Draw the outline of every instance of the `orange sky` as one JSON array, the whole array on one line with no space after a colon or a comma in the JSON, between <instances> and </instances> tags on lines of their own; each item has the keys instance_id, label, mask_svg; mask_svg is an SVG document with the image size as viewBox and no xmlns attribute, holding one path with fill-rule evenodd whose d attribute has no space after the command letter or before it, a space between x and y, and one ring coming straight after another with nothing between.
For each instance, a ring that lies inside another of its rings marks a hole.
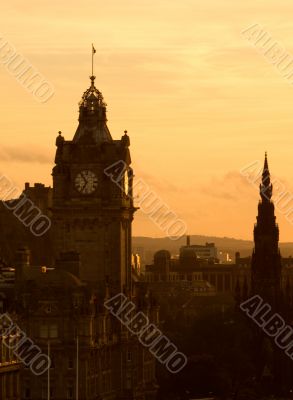
<instances>
[{"instance_id":1,"label":"orange sky","mask_svg":"<svg viewBox=\"0 0 293 400\"><path fill-rule=\"evenodd\" d=\"M1 112L0 125L1 136L0 157L0 170L22 187L25 181L51 183L51 171L55 148L55 136L61 129L66 139L71 139L77 126L78 104L82 93L89 86L90 62L90 43L94 42L96 49L96 84L103 94L108 106L109 127L114 138L120 138L125 128L130 134L133 165L137 177L143 177L149 185L186 223L190 234L206 234L251 239L257 209L258 191L238 173L244 166L256 160L263 160L264 150L268 151L271 173L283 181L288 191L293 193L293 88L240 32L256 22L261 25L293 56L293 0L276 1L186 0L62 1L32 1L14 0L1 4L1 37L12 43L55 87L54 97L45 104L38 103L7 71L0 63ZM165 236L163 232L139 212L134 223L134 235ZM281 241L293 241L293 225L277 212Z\"/></svg>"}]
</instances>

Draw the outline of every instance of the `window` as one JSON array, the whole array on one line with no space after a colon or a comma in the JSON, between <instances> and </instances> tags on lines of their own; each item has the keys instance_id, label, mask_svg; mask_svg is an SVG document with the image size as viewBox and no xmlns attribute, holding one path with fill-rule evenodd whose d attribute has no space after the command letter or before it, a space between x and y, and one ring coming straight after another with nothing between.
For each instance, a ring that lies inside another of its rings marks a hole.
<instances>
[{"instance_id":1,"label":"window","mask_svg":"<svg viewBox=\"0 0 293 400\"><path fill-rule=\"evenodd\" d=\"M73 359L70 357L68 360L68 369L73 369Z\"/></svg>"},{"instance_id":2,"label":"window","mask_svg":"<svg viewBox=\"0 0 293 400\"><path fill-rule=\"evenodd\" d=\"M6 396L10 397L11 392L10 389L11 387L10 382L10 378L12 374L10 372L9 375L8 373L4 379L5 388Z\"/></svg>"},{"instance_id":3,"label":"window","mask_svg":"<svg viewBox=\"0 0 293 400\"><path fill-rule=\"evenodd\" d=\"M48 336L48 334L47 325L41 324L40 327L40 337L43 338L47 338Z\"/></svg>"},{"instance_id":4,"label":"window","mask_svg":"<svg viewBox=\"0 0 293 400\"><path fill-rule=\"evenodd\" d=\"M49 325L49 337L52 338L57 338L58 336L58 329L57 324L53 324Z\"/></svg>"},{"instance_id":5,"label":"window","mask_svg":"<svg viewBox=\"0 0 293 400\"><path fill-rule=\"evenodd\" d=\"M53 355L51 354L50 353L50 357L51 363L50 368L53 369L55 368L55 359Z\"/></svg>"},{"instance_id":6,"label":"window","mask_svg":"<svg viewBox=\"0 0 293 400\"><path fill-rule=\"evenodd\" d=\"M24 398L26 399L30 399L31 395L30 390L30 388L26 387L24 390Z\"/></svg>"},{"instance_id":7,"label":"window","mask_svg":"<svg viewBox=\"0 0 293 400\"><path fill-rule=\"evenodd\" d=\"M3 363L7 361L6 358L7 349L5 345L3 343L2 346L2 360L1 360ZM3 341L5 340L4 338Z\"/></svg>"},{"instance_id":8,"label":"window","mask_svg":"<svg viewBox=\"0 0 293 400\"><path fill-rule=\"evenodd\" d=\"M40 337L43 338L57 338L58 336L58 325L56 324L41 324L40 327Z\"/></svg>"},{"instance_id":9,"label":"window","mask_svg":"<svg viewBox=\"0 0 293 400\"><path fill-rule=\"evenodd\" d=\"M43 400L47 399L48 395L47 394L47 384L46 380L43 380L42 382L41 395L41 399Z\"/></svg>"},{"instance_id":10,"label":"window","mask_svg":"<svg viewBox=\"0 0 293 400\"><path fill-rule=\"evenodd\" d=\"M126 384L125 382L126 389L131 389L132 387L132 382L131 375L128 373L126 377Z\"/></svg>"},{"instance_id":11,"label":"window","mask_svg":"<svg viewBox=\"0 0 293 400\"><path fill-rule=\"evenodd\" d=\"M43 380L42 382L41 391L41 399L43 400L47 400L48 396L48 391L47 380ZM50 399L53 400L54 398L54 381L50 381Z\"/></svg>"},{"instance_id":12,"label":"window","mask_svg":"<svg viewBox=\"0 0 293 400\"><path fill-rule=\"evenodd\" d=\"M74 391L72 383L69 383L67 389L67 399L69 400L74 398Z\"/></svg>"}]
</instances>

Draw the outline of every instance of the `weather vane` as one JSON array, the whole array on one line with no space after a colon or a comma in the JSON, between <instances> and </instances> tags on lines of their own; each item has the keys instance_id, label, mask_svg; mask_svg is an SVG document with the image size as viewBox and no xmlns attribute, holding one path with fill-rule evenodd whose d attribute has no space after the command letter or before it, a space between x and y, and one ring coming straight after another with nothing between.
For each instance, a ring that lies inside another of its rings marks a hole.
<instances>
[{"instance_id":1,"label":"weather vane","mask_svg":"<svg viewBox=\"0 0 293 400\"><path fill-rule=\"evenodd\" d=\"M93 72L94 60L94 55L96 52L96 48L95 50L93 43L92 45L92 76L94 76Z\"/></svg>"}]
</instances>

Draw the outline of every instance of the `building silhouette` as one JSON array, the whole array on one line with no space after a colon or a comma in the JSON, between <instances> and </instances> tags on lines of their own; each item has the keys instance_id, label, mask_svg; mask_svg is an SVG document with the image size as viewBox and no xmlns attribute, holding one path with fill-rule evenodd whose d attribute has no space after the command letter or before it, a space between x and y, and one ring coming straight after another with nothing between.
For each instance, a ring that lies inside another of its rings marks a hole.
<instances>
[{"instance_id":1,"label":"building silhouette","mask_svg":"<svg viewBox=\"0 0 293 400\"><path fill-rule=\"evenodd\" d=\"M270 174L268 165L267 154L265 154L265 158L261 184L260 185L260 193L261 199L258 205L258 211L257 222L254 228L254 249L252 254L251 267L251 290L253 294L259 294L262 298L270 303L270 305L280 311L282 297L281 293L282 279L282 269L281 256L279 248L279 229L276 223L276 219L274 211L274 204L271 199L272 197L273 187L270 180Z\"/></svg>"},{"instance_id":2,"label":"building silhouette","mask_svg":"<svg viewBox=\"0 0 293 400\"><path fill-rule=\"evenodd\" d=\"M80 400L155 400L157 391L154 356L103 306L105 301L121 293L135 304L137 311L143 312L155 326L159 324L159 309L155 297L160 299L174 319L191 323L202 310L216 310L224 314L226 309L257 294L292 325L293 321L293 258L282 258L279 249L279 232L272 200L273 189L266 154L260 187L257 221L254 228L254 248L251 257L240 258L240 253L235 254L235 263L223 264L219 262L214 242L202 246L191 244L188 236L186 246L181 247L179 257L172 257L169 251L161 250L155 253L154 262L142 271L138 254L132 254L131 227L136 209L133 203L133 171L131 165L130 140L126 130L119 141L113 139L107 126L107 107L101 92L95 86L95 76L90 76L90 86L83 94L79 106L79 123L72 140L66 140L60 131L56 139L55 165L52 170L53 187L46 187L42 183L26 184L21 197L3 202L0 206L0 228L5 234L0 235L1 266L0 271L0 309L14 314L19 326L51 359L51 368L42 376L36 376L27 368L23 368L13 359L6 361L4 352L0 364L0 388L6 397L39 400L47 398L54 400L74 399L78 396ZM292 387L292 372L291 361L254 327L258 381L262 380L267 370L271 371L272 390L279 394L287 393ZM37 218L49 221L52 227L39 236L29 229Z\"/></svg>"},{"instance_id":3,"label":"building silhouette","mask_svg":"<svg viewBox=\"0 0 293 400\"><path fill-rule=\"evenodd\" d=\"M21 363L18 359L8 347L6 344L9 338L0 334L0 398L7 400L21 400L20 372L21 368Z\"/></svg>"},{"instance_id":4,"label":"building silhouette","mask_svg":"<svg viewBox=\"0 0 293 400\"><path fill-rule=\"evenodd\" d=\"M94 77L92 75L90 88L84 92L79 105L79 125L72 140L65 140L60 133L56 141L57 150L55 160L56 165L53 169L53 195L52 218L53 248L56 256L62 251L75 250L80 254L81 264L81 278L92 283L104 282L106 275L111 281L111 285L120 290L131 285L131 224L135 210L131 194L132 188L132 170L130 166L131 161L129 149L130 141L126 131L120 140L113 140L107 126L106 107L102 94L94 85ZM115 183L111 166L115 169L116 162L120 166L122 175ZM111 178L103 172L110 167Z\"/></svg>"},{"instance_id":5,"label":"building silhouette","mask_svg":"<svg viewBox=\"0 0 293 400\"><path fill-rule=\"evenodd\" d=\"M254 228L254 236L255 246L251 257L241 257L239 252L235 252L235 263L220 263L217 257L217 250L213 243L200 246L191 244L188 235L186 239L186 245L180 248L179 257L172 256L168 250L160 250L154 254L153 264L146 265L144 278L152 287L153 283L166 282L179 285L185 285L187 281L192 284L202 280L212 284L218 293L227 294L234 298L236 296L237 302L248 297L252 293L258 291L264 298L268 297L273 304L278 303L286 292L286 303L292 305L293 287L293 257L281 257L278 245L279 237L279 231L274 212L274 205L271 200L272 188L268 166L267 156L266 155L260 188L261 199L258 206L257 222Z\"/></svg>"},{"instance_id":6,"label":"building silhouette","mask_svg":"<svg viewBox=\"0 0 293 400\"><path fill-rule=\"evenodd\" d=\"M266 153L260 186L260 200L258 206L258 210L257 221L254 228L254 247L251 262L251 289L249 295L255 295L260 296L262 300L270 306L272 315L277 312L289 325L292 321L292 315L291 290L290 283L292 272L292 266L285 268L286 260L282 263L279 245L279 229L276 221L274 204L272 200L273 188L270 178L269 166ZM257 374L256 379L271 387L271 391L278 395L287 395L292 389L292 383L293 373L292 362L280 348L257 326L252 328L254 332L255 352L255 360ZM242 300L245 300L249 296L242 293ZM265 376L269 370L269 379Z\"/></svg>"},{"instance_id":7,"label":"building silhouette","mask_svg":"<svg viewBox=\"0 0 293 400\"><path fill-rule=\"evenodd\" d=\"M158 307L146 285L138 282L137 275L132 273L131 226L135 209L132 198L132 172L129 147L131 143L126 131L120 140L113 140L107 126L106 107L102 94L94 85L95 77L91 76L90 87L85 91L79 104L79 125L72 140L65 140L60 131L56 140L55 165L52 172L54 188L48 188L40 183L31 186L27 183L21 197L2 204L0 212L0 226L8 225L8 238L0 240L3 254L15 267L15 289L13 295L2 287L5 310L16 313L19 326L27 335L52 361L49 371L40 376L35 376L28 367L21 370L22 399L38 400L50 398L55 400L76 399L78 394L80 400L155 400L157 388L154 356L103 306L106 300L121 292L136 305L138 311L144 312L152 323L158 324ZM26 229L36 216L39 208L52 224L50 229L42 235L36 237L30 229Z\"/></svg>"}]
</instances>

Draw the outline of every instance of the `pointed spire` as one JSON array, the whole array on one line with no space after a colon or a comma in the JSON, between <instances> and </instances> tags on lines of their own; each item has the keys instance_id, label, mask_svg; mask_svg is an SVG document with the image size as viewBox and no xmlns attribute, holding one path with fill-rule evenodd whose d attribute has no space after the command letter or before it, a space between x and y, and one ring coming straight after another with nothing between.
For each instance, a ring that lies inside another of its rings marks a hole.
<instances>
[{"instance_id":1,"label":"pointed spire","mask_svg":"<svg viewBox=\"0 0 293 400\"><path fill-rule=\"evenodd\" d=\"M264 165L262 176L262 181L260 185L260 194L263 202L264 201L270 201L272 196L272 190L273 188L270 179L270 174L268 164L267 156L267 152L265 152L265 156Z\"/></svg>"},{"instance_id":2,"label":"pointed spire","mask_svg":"<svg viewBox=\"0 0 293 400\"><path fill-rule=\"evenodd\" d=\"M264 169L269 170L268 166L267 153L266 151L265 153L265 158L264 165Z\"/></svg>"}]
</instances>

